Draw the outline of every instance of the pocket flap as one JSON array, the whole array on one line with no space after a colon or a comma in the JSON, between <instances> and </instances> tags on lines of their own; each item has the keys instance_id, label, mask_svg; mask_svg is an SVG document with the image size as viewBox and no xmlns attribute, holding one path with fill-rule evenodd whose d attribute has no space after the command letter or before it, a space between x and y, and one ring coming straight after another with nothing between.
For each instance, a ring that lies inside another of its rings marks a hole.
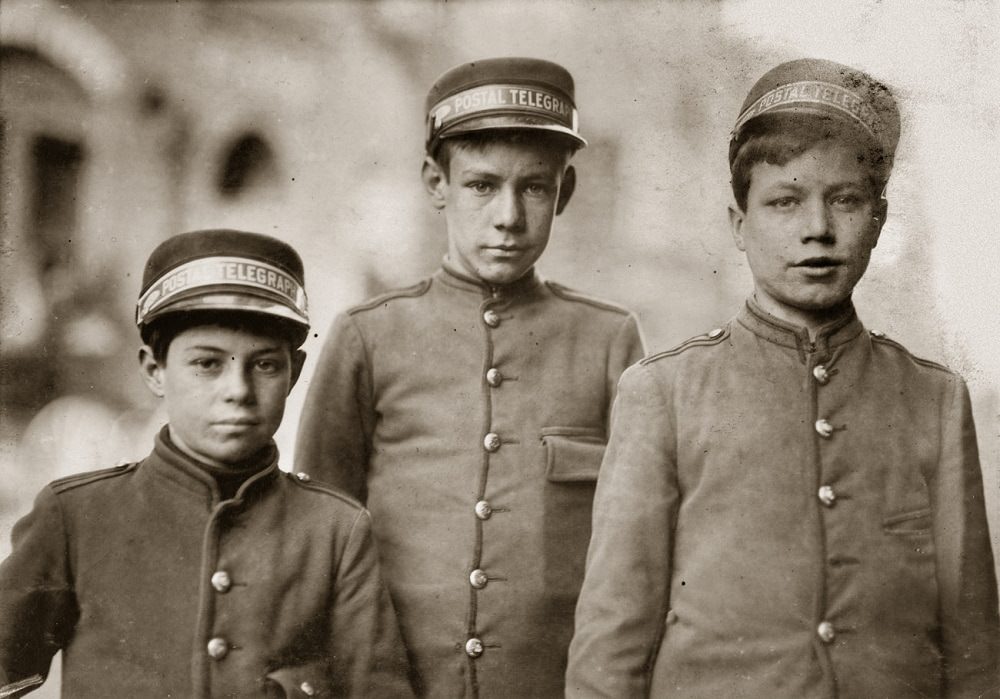
<instances>
[{"instance_id":1,"label":"pocket flap","mask_svg":"<svg viewBox=\"0 0 1000 699\"><path fill-rule=\"evenodd\" d=\"M588 428L550 428L542 431L542 441L546 449L547 466L546 475L548 480L554 482L593 482L597 480L606 445L602 431Z\"/></svg>"},{"instance_id":2,"label":"pocket flap","mask_svg":"<svg viewBox=\"0 0 1000 699\"><path fill-rule=\"evenodd\" d=\"M932 512L928 507L912 511L898 514L885 518L883 525L884 531L891 534L915 534L926 533L930 531L932 524Z\"/></svg>"}]
</instances>

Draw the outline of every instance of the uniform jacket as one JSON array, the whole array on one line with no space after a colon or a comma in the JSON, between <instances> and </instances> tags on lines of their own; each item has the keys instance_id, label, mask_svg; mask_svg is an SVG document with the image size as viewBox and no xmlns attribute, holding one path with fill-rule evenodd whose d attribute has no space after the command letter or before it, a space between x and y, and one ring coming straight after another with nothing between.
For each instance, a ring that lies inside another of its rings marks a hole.
<instances>
[{"instance_id":1,"label":"uniform jacket","mask_svg":"<svg viewBox=\"0 0 1000 699\"><path fill-rule=\"evenodd\" d=\"M834 697L996 697L998 642L997 598L973 421L963 380L939 365L917 358L878 332L866 332L853 311L821 331L813 345L806 332L765 314L751 303L729 325L645 360L624 374L595 502L595 525L571 649L567 685L571 697L625 697L642 696L791 698Z\"/></svg>"},{"instance_id":2,"label":"uniform jacket","mask_svg":"<svg viewBox=\"0 0 1000 699\"><path fill-rule=\"evenodd\" d=\"M447 267L419 284L381 296L340 316L335 322L313 379L300 427L297 457L317 475L368 501L384 570L416 672L417 689L429 696L561 696L574 607L582 580L595 482L605 446L607 422L620 373L643 354L636 318L626 311L530 275L508 287L488 288Z\"/></svg>"},{"instance_id":3,"label":"uniform jacket","mask_svg":"<svg viewBox=\"0 0 1000 699\"><path fill-rule=\"evenodd\" d=\"M253 697L406 696L409 691L395 617L378 571L368 514L358 503L308 481L277 470L277 459L244 483L233 499L220 502L214 478L167 444L160 435L150 456L137 464L73 476L53 482L40 493L33 509L14 529L12 554L0 566L0 682L15 697L15 688L32 689L46 676L53 653L63 649L63 696L71 697Z\"/></svg>"}]
</instances>

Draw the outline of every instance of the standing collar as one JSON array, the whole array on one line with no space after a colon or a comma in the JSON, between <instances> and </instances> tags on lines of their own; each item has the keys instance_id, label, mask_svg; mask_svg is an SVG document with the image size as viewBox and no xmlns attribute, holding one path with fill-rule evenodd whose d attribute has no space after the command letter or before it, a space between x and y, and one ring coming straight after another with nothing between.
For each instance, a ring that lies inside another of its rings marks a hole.
<instances>
[{"instance_id":1,"label":"standing collar","mask_svg":"<svg viewBox=\"0 0 1000 699\"><path fill-rule=\"evenodd\" d=\"M824 352L850 341L863 332L864 328L855 311L853 304L849 304L840 315L819 328L815 334L815 340L811 341L807 328L784 321L766 312L750 297L737 315L737 322L755 335L776 344L796 349L800 352L808 352L817 351Z\"/></svg>"},{"instance_id":2,"label":"standing collar","mask_svg":"<svg viewBox=\"0 0 1000 699\"><path fill-rule=\"evenodd\" d=\"M473 277L461 269L452 261L445 257L442 264L442 268L436 275L443 283L449 286L471 292L479 293L484 298L508 298L523 295L541 286L541 280L534 267L530 268L521 278L508 284L498 285L492 285Z\"/></svg>"},{"instance_id":3,"label":"standing collar","mask_svg":"<svg viewBox=\"0 0 1000 699\"><path fill-rule=\"evenodd\" d=\"M211 467L197 462L174 446L169 438L169 426L165 425L156 436L153 452L146 461L152 471L158 475L166 478L188 490L210 496L213 502L220 500L220 487ZM278 474L278 452L273 443L269 447L261 451L260 461L233 473L233 480L239 479L237 474L244 474L244 478L235 495L235 500L240 500L246 491L257 484L272 481Z\"/></svg>"}]
</instances>

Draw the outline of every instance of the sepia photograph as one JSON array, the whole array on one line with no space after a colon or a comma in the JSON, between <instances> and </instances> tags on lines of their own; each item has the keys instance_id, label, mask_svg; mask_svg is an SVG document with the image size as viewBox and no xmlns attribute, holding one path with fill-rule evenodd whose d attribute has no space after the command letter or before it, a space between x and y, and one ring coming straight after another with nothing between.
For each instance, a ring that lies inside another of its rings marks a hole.
<instances>
[{"instance_id":1,"label":"sepia photograph","mask_svg":"<svg viewBox=\"0 0 1000 699\"><path fill-rule=\"evenodd\" d=\"M803 0L3 0L0 4L0 697L113 697L983 697L1000 695L1000 228L1000 1Z\"/></svg>"}]
</instances>

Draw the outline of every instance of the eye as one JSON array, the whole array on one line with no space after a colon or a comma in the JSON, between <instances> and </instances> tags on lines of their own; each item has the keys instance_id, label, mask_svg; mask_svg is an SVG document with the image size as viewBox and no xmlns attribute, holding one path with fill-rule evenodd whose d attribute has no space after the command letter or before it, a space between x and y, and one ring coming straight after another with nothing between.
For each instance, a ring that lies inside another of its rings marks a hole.
<instances>
[{"instance_id":1,"label":"eye","mask_svg":"<svg viewBox=\"0 0 1000 699\"><path fill-rule=\"evenodd\" d=\"M493 187L490 183L483 181L474 181L465 185L468 187L475 193L479 195L485 195L490 193L493 191Z\"/></svg>"},{"instance_id":2,"label":"eye","mask_svg":"<svg viewBox=\"0 0 1000 699\"><path fill-rule=\"evenodd\" d=\"M835 207L843 211L855 211L862 206L863 202L862 198L855 194L843 194L835 196L831 201L831 204Z\"/></svg>"},{"instance_id":3,"label":"eye","mask_svg":"<svg viewBox=\"0 0 1000 699\"><path fill-rule=\"evenodd\" d=\"M221 361L215 357L198 357L191 360L190 363L195 369L201 373L209 373L218 371L221 367Z\"/></svg>"},{"instance_id":4,"label":"eye","mask_svg":"<svg viewBox=\"0 0 1000 699\"><path fill-rule=\"evenodd\" d=\"M786 196L773 199L768 202L768 206L781 210L791 209L798 204L798 198L791 196Z\"/></svg>"},{"instance_id":5,"label":"eye","mask_svg":"<svg viewBox=\"0 0 1000 699\"><path fill-rule=\"evenodd\" d=\"M525 193L531 196L543 196L549 193L549 189L546 185L539 183L530 183L525 188Z\"/></svg>"},{"instance_id":6,"label":"eye","mask_svg":"<svg viewBox=\"0 0 1000 699\"><path fill-rule=\"evenodd\" d=\"M257 372L267 375L275 374L281 371L284 365L279 360L268 358L262 358L255 361L254 367Z\"/></svg>"}]
</instances>

